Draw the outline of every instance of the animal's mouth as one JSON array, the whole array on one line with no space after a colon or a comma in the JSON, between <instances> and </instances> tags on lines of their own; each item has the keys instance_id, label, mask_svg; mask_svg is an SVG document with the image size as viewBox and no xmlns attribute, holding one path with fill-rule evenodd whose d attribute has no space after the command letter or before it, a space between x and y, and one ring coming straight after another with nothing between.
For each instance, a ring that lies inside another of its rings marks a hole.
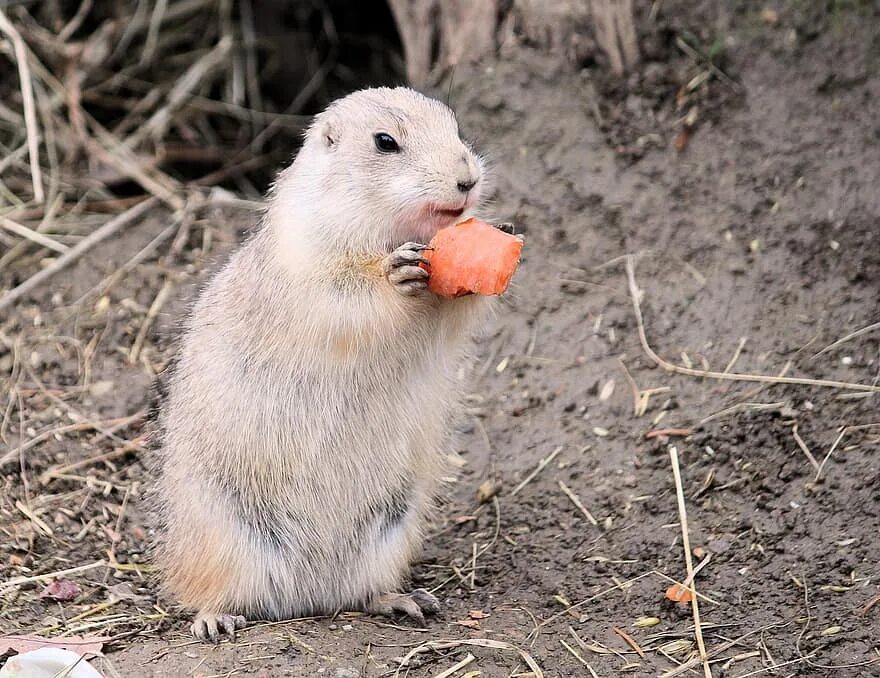
<instances>
[{"instance_id":1,"label":"animal's mouth","mask_svg":"<svg viewBox=\"0 0 880 678\"><path fill-rule=\"evenodd\" d=\"M393 230L392 249L407 242L417 242L428 243L439 229L453 225L472 205L472 200L466 200L460 205L456 205L433 203L428 203L416 215L399 223Z\"/></svg>"},{"instance_id":2,"label":"animal's mouth","mask_svg":"<svg viewBox=\"0 0 880 678\"><path fill-rule=\"evenodd\" d=\"M463 213L466 207L462 206L457 208L447 208L435 207L433 211L435 214L451 218L459 218Z\"/></svg>"}]
</instances>

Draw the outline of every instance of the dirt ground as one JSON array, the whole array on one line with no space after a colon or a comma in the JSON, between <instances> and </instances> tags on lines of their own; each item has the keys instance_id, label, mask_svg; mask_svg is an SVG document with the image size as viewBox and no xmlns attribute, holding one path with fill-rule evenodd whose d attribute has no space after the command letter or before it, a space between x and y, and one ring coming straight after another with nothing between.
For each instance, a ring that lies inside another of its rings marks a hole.
<instances>
[{"instance_id":1,"label":"dirt ground","mask_svg":"<svg viewBox=\"0 0 880 678\"><path fill-rule=\"evenodd\" d=\"M109 305L96 294L73 304L169 227L161 212L99 248L0 320L0 367L5 379L20 360L30 368L3 392L5 412L17 412L23 400L39 416L28 422L12 416L0 455L40 438L0 467L0 633L106 634L107 676L393 676L401 658L422 647L398 675L530 676L520 653L528 653L547 676L657 675L694 655L691 607L665 600L665 590L686 573L669 446L679 453L694 562L712 556L696 578L705 643L712 656L713 676L880 676L880 421L878 394L840 388L739 382L672 374L655 366L641 346L623 256L633 254L647 340L658 354L676 365L727 372L796 376L876 385L880 380L880 331L874 328L823 352L825 346L880 320L880 11L861 2L791 2L689 12L664 2L657 17L642 17L646 62L624 85L604 81L597 66L579 71L527 46L507 45L499 62L456 75L450 98L464 129L493 163L494 199L483 215L513 220L528 242L515 283L483 341L456 451L463 457L413 576L417 584L436 591L444 611L423 630L358 615L251 626L233 643L205 647L189 640L186 614L157 595L146 564L151 537L140 501L148 479L135 445L143 423L116 420L144 410L152 377L168 357L163 341L184 303L170 301L140 341L137 334L162 286L179 301L255 219L247 210L210 211L196 221L178 257L168 257L171 237L111 288ZM110 560L123 564L72 572L83 594L66 604L39 597L40 583L3 589L6 580ZM112 435L60 428L79 417L99 421ZM8 288L34 271L13 266L0 280ZM477 488L488 482L501 491L481 505ZM674 41L683 34L698 53L686 54ZM114 453L71 470L56 467ZM454 673L441 673L470 655L476 657ZM130 365L131 347L141 341L140 357ZM431 649L421 643L458 641Z\"/></svg>"}]
</instances>

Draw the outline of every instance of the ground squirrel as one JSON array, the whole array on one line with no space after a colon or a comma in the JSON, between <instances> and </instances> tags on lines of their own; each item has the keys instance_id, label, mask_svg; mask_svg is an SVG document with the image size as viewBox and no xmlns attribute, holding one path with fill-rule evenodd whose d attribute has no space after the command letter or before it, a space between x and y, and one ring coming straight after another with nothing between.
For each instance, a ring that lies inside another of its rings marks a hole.
<instances>
[{"instance_id":1,"label":"ground squirrel","mask_svg":"<svg viewBox=\"0 0 880 678\"><path fill-rule=\"evenodd\" d=\"M269 196L262 224L202 291L183 327L178 354L167 376L166 395L159 414L158 512L162 523L158 558L169 592L198 612L191 629L198 638L216 640L223 634L234 635L247 618L281 619L353 608L385 614L403 612L419 621L439 605L428 591L399 592L421 540L426 516L441 475L456 402L461 398L460 374L472 333L484 316L487 299L477 296L443 300L427 290L422 250L436 230L454 223L477 203L485 180L482 161L460 137L456 119L449 107L406 88L376 88L358 91L335 102L315 118L293 164L281 172Z\"/></svg>"}]
</instances>

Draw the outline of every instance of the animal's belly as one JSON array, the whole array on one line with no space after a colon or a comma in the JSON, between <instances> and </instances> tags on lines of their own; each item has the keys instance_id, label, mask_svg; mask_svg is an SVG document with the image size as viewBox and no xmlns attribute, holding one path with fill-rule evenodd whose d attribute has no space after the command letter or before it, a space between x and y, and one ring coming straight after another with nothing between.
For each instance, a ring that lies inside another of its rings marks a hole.
<instances>
[{"instance_id":1,"label":"animal's belly","mask_svg":"<svg viewBox=\"0 0 880 678\"><path fill-rule=\"evenodd\" d=\"M261 582L260 614L275 618L287 618L298 615L331 613L339 609L355 609L375 595L396 590L419 544L427 495L416 496L403 492L375 489L362 499L325 495L323 506L314 506L301 512L291 506L266 513L248 527L254 543L254 552L259 554L257 576Z\"/></svg>"}]
</instances>

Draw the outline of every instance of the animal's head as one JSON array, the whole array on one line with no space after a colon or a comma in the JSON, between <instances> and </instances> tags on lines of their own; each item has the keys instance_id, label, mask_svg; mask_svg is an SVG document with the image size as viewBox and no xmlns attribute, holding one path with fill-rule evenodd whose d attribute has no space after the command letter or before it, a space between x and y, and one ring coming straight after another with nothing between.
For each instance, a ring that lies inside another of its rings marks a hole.
<instances>
[{"instance_id":1,"label":"animal's head","mask_svg":"<svg viewBox=\"0 0 880 678\"><path fill-rule=\"evenodd\" d=\"M453 224L479 201L484 181L484 170L482 161L461 138L455 114L444 104L407 88L362 89L336 101L315 118L307 133L304 145L293 165L279 180L276 196L284 201L284 185L295 185L299 196L308 200L319 222L332 230L331 237L355 249L388 250L407 241L427 242L438 229Z\"/></svg>"}]
</instances>

